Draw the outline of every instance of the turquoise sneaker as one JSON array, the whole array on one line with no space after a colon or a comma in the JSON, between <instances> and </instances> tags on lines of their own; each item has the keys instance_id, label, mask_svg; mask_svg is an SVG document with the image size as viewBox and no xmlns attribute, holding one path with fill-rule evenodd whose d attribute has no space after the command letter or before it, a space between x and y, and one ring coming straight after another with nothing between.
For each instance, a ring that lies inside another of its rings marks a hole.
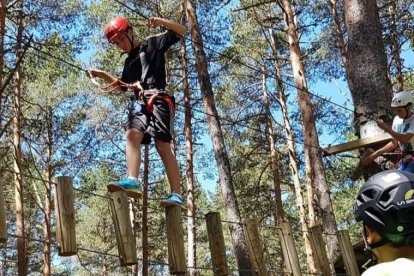
<instances>
[{"instance_id":1,"label":"turquoise sneaker","mask_svg":"<svg viewBox=\"0 0 414 276\"><path fill-rule=\"evenodd\" d=\"M138 181L138 180L130 178L128 178L123 180L111 182L107 185L108 192L125 191L127 196L133 198L141 198L142 195L141 190L141 186Z\"/></svg>"},{"instance_id":2,"label":"turquoise sneaker","mask_svg":"<svg viewBox=\"0 0 414 276\"><path fill-rule=\"evenodd\" d=\"M174 192L172 192L168 197L162 200L161 201L160 203L161 207L178 206L180 206L182 210L183 211L187 210L186 209L185 205L181 196L181 195L178 194Z\"/></svg>"}]
</instances>

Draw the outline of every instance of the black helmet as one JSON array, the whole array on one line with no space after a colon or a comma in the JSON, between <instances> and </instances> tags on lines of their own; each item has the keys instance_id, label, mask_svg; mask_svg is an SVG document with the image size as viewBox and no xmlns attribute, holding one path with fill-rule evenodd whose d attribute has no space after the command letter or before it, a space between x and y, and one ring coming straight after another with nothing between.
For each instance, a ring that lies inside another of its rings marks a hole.
<instances>
[{"instance_id":1,"label":"black helmet","mask_svg":"<svg viewBox=\"0 0 414 276\"><path fill-rule=\"evenodd\" d=\"M357 197L354 212L356 221L362 221L375 230L385 239L394 244L400 244L405 242L405 237L414 233L414 174L410 172L391 170L378 173L369 178L365 184L361 187Z\"/></svg>"}]
</instances>

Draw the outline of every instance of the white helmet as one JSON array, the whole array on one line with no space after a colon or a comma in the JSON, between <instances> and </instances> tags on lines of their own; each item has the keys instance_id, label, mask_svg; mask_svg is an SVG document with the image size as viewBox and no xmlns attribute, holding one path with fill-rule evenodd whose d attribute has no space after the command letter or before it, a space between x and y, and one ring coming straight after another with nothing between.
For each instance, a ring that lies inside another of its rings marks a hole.
<instances>
[{"instance_id":1,"label":"white helmet","mask_svg":"<svg viewBox=\"0 0 414 276\"><path fill-rule=\"evenodd\" d=\"M404 107L408 105L409 104L413 104L414 102L414 98L412 93L407 91L403 91L394 93L391 103L391 107Z\"/></svg>"}]
</instances>

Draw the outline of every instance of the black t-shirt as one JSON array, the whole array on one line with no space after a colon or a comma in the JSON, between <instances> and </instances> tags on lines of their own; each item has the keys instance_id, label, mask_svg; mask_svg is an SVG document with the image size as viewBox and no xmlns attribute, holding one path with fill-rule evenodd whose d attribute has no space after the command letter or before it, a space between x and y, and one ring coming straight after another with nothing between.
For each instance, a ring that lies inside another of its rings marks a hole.
<instances>
[{"instance_id":1,"label":"black t-shirt","mask_svg":"<svg viewBox=\"0 0 414 276\"><path fill-rule=\"evenodd\" d=\"M179 41L181 37L169 30L158 35L150 37L129 53L125 62L121 80L126 83L133 83L139 80L144 89L158 89L162 90L165 89L166 83L165 61L164 54L169 48L172 45Z\"/></svg>"}]
</instances>

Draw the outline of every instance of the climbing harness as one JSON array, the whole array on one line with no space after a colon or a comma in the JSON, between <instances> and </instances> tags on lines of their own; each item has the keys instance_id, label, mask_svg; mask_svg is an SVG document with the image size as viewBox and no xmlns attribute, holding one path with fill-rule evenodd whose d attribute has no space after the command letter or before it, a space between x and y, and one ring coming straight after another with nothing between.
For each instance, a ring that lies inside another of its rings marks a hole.
<instances>
[{"instance_id":1,"label":"climbing harness","mask_svg":"<svg viewBox=\"0 0 414 276\"><path fill-rule=\"evenodd\" d=\"M131 84L126 83L120 80L119 79L109 84L105 85L101 85L91 73L87 70L87 74L93 84L95 84L101 92L106 93L111 93L119 89L129 89L133 91L135 96L133 100L145 102L144 103L147 113L152 113L154 107L154 103L159 99L164 100L168 105L171 110L175 113L175 103L173 97L169 96L165 91L154 89L144 90L139 81ZM145 95L149 95L147 94L152 94L148 101L145 100Z\"/></svg>"},{"instance_id":2,"label":"climbing harness","mask_svg":"<svg viewBox=\"0 0 414 276\"><path fill-rule=\"evenodd\" d=\"M165 101L173 112L174 114L175 112L175 104L173 99L167 93L158 91L159 90L154 90L157 92L155 93L154 93L146 103L146 108L147 112L152 113L154 104L156 101L159 98Z\"/></svg>"}]
</instances>

